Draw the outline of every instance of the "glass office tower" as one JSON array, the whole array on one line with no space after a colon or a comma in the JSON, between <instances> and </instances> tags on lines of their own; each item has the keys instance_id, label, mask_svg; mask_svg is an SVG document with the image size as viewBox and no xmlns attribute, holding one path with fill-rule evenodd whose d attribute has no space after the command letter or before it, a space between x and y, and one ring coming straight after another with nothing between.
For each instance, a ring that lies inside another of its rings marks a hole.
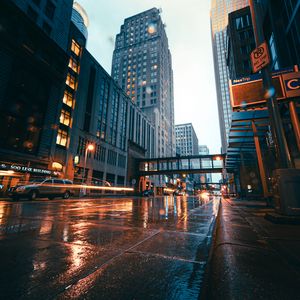
<instances>
[{"instance_id":1,"label":"glass office tower","mask_svg":"<svg viewBox=\"0 0 300 300\"><path fill-rule=\"evenodd\" d=\"M231 120L231 113L232 111L230 102L229 87L228 83L229 79L229 74L226 62L226 48L227 34L228 14L231 12L240 9L249 5L249 0L212 0L211 7L211 21L212 43L214 62L217 97L220 129L222 145L222 152L226 152Z\"/></svg>"}]
</instances>

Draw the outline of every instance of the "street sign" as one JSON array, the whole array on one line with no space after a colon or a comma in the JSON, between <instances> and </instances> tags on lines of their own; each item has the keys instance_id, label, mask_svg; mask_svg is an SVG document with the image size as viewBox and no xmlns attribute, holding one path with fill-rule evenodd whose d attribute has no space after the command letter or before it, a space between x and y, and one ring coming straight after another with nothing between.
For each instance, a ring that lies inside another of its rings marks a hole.
<instances>
[{"instance_id":1,"label":"street sign","mask_svg":"<svg viewBox=\"0 0 300 300\"><path fill-rule=\"evenodd\" d=\"M255 73L259 71L270 63L270 58L268 50L268 47L266 42L263 42L263 43L251 52L251 60L253 73Z\"/></svg>"}]
</instances>

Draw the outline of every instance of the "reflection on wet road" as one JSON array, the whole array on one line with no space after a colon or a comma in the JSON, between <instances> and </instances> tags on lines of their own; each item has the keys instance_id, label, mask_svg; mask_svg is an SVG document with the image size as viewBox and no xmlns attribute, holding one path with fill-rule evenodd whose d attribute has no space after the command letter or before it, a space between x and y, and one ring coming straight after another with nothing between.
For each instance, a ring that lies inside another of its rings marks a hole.
<instances>
[{"instance_id":1,"label":"reflection on wet road","mask_svg":"<svg viewBox=\"0 0 300 300\"><path fill-rule=\"evenodd\" d=\"M0 202L0 291L1 299L155 299L197 299L200 291L211 239L212 231L219 205L219 199L201 199L197 197L176 197L166 196L155 198L122 198L76 199L49 201L44 200L15 202Z\"/></svg>"}]
</instances>

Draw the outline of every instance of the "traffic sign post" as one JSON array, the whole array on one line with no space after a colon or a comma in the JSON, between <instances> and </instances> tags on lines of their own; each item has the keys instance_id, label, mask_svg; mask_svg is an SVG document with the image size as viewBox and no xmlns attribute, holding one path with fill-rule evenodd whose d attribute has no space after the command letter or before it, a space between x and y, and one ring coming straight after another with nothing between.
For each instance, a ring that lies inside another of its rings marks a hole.
<instances>
[{"instance_id":1,"label":"traffic sign post","mask_svg":"<svg viewBox=\"0 0 300 300\"><path fill-rule=\"evenodd\" d=\"M273 177L273 196L278 204L276 205L276 209L282 214L300 214L300 204L298 192L298 185L300 178L300 170L294 169L287 143L277 102L276 95L272 80L270 69L267 63L266 67L262 67L262 73L264 89L267 96L267 105L270 118L270 122L279 166L274 172ZM251 0L249 1L255 37L256 45L259 45L264 42L264 34L261 19L262 14L261 13L262 7L260 2L256 0ZM288 91L288 95L293 95L298 89L298 78L290 77L283 81Z\"/></svg>"},{"instance_id":2,"label":"traffic sign post","mask_svg":"<svg viewBox=\"0 0 300 300\"><path fill-rule=\"evenodd\" d=\"M267 44L265 41L250 53L252 54L250 55L251 59L253 73L256 73L268 65L269 65L270 61L270 58Z\"/></svg>"},{"instance_id":3,"label":"traffic sign post","mask_svg":"<svg viewBox=\"0 0 300 300\"><path fill-rule=\"evenodd\" d=\"M286 139L278 106L276 95L274 92L274 88L268 64L264 67L261 67L262 73L264 90L268 96L266 100L269 113L271 127L275 145L276 152L280 168L292 168L292 163L290 153L288 148ZM251 13L254 32L256 44L257 46L263 44L265 39L261 22L261 3L258 3L257 0L251 0L249 1Z\"/></svg>"}]
</instances>

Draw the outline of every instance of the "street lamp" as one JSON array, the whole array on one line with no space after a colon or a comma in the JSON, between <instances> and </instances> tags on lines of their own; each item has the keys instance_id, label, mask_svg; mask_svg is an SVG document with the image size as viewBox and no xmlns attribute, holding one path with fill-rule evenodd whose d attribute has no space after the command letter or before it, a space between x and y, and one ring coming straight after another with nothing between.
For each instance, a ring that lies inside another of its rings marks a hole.
<instances>
[{"instance_id":1,"label":"street lamp","mask_svg":"<svg viewBox=\"0 0 300 300\"><path fill-rule=\"evenodd\" d=\"M84 165L82 179L82 186L84 183L85 174L86 170L87 156L89 151L93 151L94 150L94 146L93 144L89 144L86 146L84 160Z\"/></svg>"}]
</instances>

